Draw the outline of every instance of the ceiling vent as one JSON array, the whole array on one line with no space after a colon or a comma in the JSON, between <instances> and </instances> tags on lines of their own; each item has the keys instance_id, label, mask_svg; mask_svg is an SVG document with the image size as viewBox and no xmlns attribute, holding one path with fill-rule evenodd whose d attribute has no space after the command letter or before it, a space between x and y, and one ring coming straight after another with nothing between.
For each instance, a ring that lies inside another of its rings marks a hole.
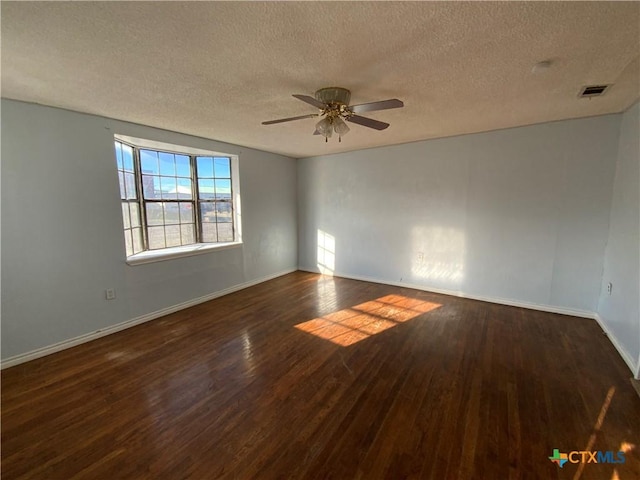
<instances>
[{"instance_id":1,"label":"ceiling vent","mask_svg":"<svg viewBox=\"0 0 640 480\"><path fill-rule=\"evenodd\" d=\"M604 94L608 89L611 85L593 85L591 86L586 86L582 88L580 92L579 97L583 98L587 97L588 98L596 96L600 96Z\"/></svg>"}]
</instances>

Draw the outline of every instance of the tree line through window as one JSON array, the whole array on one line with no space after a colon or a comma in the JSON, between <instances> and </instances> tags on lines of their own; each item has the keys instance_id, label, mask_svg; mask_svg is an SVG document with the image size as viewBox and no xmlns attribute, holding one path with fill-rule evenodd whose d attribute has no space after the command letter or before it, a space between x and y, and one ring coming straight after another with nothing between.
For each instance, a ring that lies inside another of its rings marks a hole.
<instances>
[{"instance_id":1,"label":"tree line through window","mask_svg":"<svg viewBox=\"0 0 640 480\"><path fill-rule=\"evenodd\" d=\"M231 164L231 158L223 156L203 156L156 150L135 146L116 140L115 149L120 188L126 250L127 257L146 250L155 250L199 243L225 243L234 241L234 225Z\"/></svg>"}]
</instances>

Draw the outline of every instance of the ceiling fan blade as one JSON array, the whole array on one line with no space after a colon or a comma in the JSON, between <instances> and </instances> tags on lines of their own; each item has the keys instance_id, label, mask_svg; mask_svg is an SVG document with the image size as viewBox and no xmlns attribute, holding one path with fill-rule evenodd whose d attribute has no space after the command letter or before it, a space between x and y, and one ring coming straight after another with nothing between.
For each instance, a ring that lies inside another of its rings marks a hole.
<instances>
[{"instance_id":1,"label":"ceiling fan blade","mask_svg":"<svg viewBox=\"0 0 640 480\"><path fill-rule=\"evenodd\" d=\"M322 110L326 108L326 106L324 103L317 100L313 97L306 95L297 94L293 94L293 98L294 97L300 100L316 107Z\"/></svg>"},{"instance_id":2,"label":"ceiling fan blade","mask_svg":"<svg viewBox=\"0 0 640 480\"><path fill-rule=\"evenodd\" d=\"M321 135L321 133L316 129L313 134L314 135Z\"/></svg>"},{"instance_id":3,"label":"ceiling fan blade","mask_svg":"<svg viewBox=\"0 0 640 480\"><path fill-rule=\"evenodd\" d=\"M386 109L399 108L404 106L404 104L401 100L395 99L390 99L388 100L368 103L356 105L349 106L349 110L355 113L362 113L370 111L382 110Z\"/></svg>"},{"instance_id":4,"label":"ceiling fan blade","mask_svg":"<svg viewBox=\"0 0 640 480\"><path fill-rule=\"evenodd\" d=\"M301 119L312 118L317 116L320 114L309 114L305 115L299 116L267 121L261 123L264 125L268 125L280 123L297 120Z\"/></svg>"},{"instance_id":5,"label":"ceiling fan blade","mask_svg":"<svg viewBox=\"0 0 640 480\"><path fill-rule=\"evenodd\" d=\"M364 117L357 115L352 115L345 119L350 122L378 130L383 130L390 126L387 123Z\"/></svg>"}]
</instances>

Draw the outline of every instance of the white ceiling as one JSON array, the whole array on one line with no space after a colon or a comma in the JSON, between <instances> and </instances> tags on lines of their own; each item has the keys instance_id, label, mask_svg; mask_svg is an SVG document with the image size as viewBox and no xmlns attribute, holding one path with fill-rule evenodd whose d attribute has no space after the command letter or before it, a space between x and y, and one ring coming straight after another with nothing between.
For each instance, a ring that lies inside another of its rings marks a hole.
<instances>
[{"instance_id":1,"label":"white ceiling","mask_svg":"<svg viewBox=\"0 0 640 480\"><path fill-rule=\"evenodd\" d=\"M639 98L640 2L591 2L173 2L2 2L1 6L2 58L2 96L120 119L297 157L304 157L551 121L623 111ZM312 135L316 119L264 126L261 121L318 112L312 107L290 96L295 93L312 95L317 88L337 85L352 90L352 104L395 98L403 100L406 108L363 114L392 124L386 131L375 131L354 124L342 143ZM591 84L615 84L603 97L579 100L579 87ZM542 73L531 73L534 63L551 59L552 67Z\"/></svg>"}]
</instances>

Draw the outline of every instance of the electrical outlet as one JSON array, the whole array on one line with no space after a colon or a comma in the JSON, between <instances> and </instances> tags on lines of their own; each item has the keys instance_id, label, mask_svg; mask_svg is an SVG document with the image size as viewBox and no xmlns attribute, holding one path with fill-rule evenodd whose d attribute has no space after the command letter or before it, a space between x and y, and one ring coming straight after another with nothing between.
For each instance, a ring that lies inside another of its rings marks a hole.
<instances>
[{"instance_id":1,"label":"electrical outlet","mask_svg":"<svg viewBox=\"0 0 640 480\"><path fill-rule=\"evenodd\" d=\"M612 284L610 281L607 285L607 291L608 295L611 295L612 293Z\"/></svg>"},{"instance_id":2,"label":"electrical outlet","mask_svg":"<svg viewBox=\"0 0 640 480\"><path fill-rule=\"evenodd\" d=\"M116 298L115 289L111 288L105 290L105 298L108 300L112 300Z\"/></svg>"},{"instance_id":3,"label":"electrical outlet","mask_svg":"<svg viewBox=\"0 0 640 480\"><path fill-rule=\"evenodd\" d=\"M418 252L417 254L417 258L418 262L424 262L424 253L422 252Z\"/></svg>"}]
</instances>

